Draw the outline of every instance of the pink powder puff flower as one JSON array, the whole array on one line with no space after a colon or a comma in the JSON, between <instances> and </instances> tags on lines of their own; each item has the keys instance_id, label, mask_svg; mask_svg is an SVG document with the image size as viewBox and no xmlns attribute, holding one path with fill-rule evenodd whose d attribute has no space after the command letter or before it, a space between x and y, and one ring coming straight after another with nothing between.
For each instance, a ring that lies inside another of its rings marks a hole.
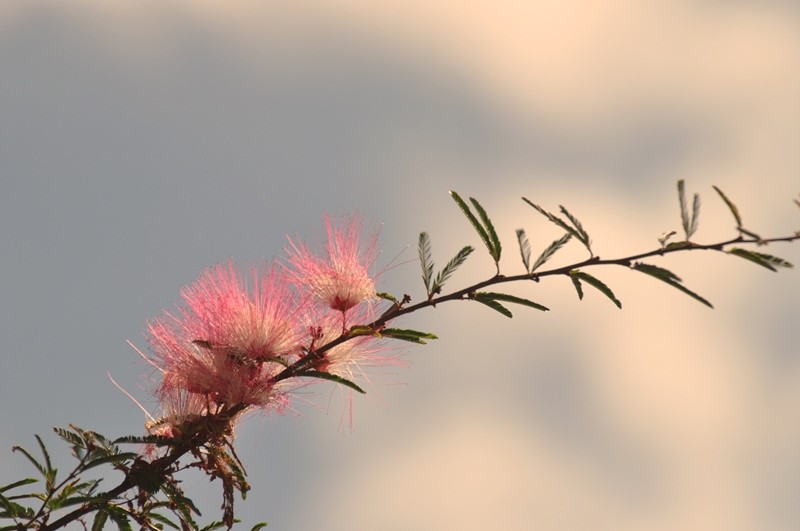
<instances>
[{"instance_id":1,"label":"pink powder puff flower","mask_svg":"<svg viewBox=\"0 0 800 531\"><path fill-rule=\"evenodd\" d=\"M181 291L184 304L176 314L165 313L148 324L147 338L155 357L152 362L164 375L157 392L164 401L174 390L183 390L203 396L214 403L229 406L253 406L283 409L287 383L274 384L272 378L284 368L276 359L288 364L300 354L300 330L295 316L299 302L281 269L269 266L249 268L249 288L233 263L206 269L194 283Z\"/></svg>"},{"instance_id":2,"label":"pink powder puff flower","mask_svg":"<svg viewBox=\"0 0 800 531\"><path fill-rule=\"evenodd\" d=\"M289 240L290 245L287 249L291 270L290 275L294 283L306 290L333 309L343 313L362 302L374 298L376 293L374 278L369 274L369 270L374 264L377 253L377 230L362 241L363 221L358 215L344 217L337 225L328 215L324 218L327 240L324 250L323 256L317 256L306 246Z\"/></svg>"}]
</instances>

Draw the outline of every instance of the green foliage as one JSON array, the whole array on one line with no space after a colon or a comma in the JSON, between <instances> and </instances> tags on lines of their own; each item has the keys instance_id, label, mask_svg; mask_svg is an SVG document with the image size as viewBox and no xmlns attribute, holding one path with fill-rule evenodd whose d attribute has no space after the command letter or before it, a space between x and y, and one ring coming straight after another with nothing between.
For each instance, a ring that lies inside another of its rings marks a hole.
<instances>
[{"instance_id":1,"label":"green foliage","mask_svg":"<svg viewBox=\"0 0 800 531\"><path fill-rule=\"evenodd\" d=\"M355 383L338 375L322 371L314 370L304 370L296 373L297 376L302 377L308 377L321 379L330 381L344 385L362 394L367 394L364 390Z\"/></svg>"},{"instance_id":2,"label":"green foliage","mask_svg":"<svg viewBox=\"0 0 800 531\"><path fill-rule=\"evenodd\" d=\"M581 285L581 281L585 282L598 290L611 300L620 310L622 308L622 304L615 296L611 289L601 281L595 277L585 272L575 269L569 272L570 277L575 287L579 297L582 301L583 295L583 291Z\"/></svg>"},{"instance_id":3,"label":"green foliage","mask_svg":"<svg viewBox=\"0 0 800 531\"><path fill-rule=\"evenodd\" d=\"M685 189L685 184L682 179L678 181L677 187L679 196L681 219L686 241L690 240L692 235L696 232L698 226L700 205L700 198L698 194L694 194L691 215L688 211Z\"/></svg>"},{"instance_id":4,"label":"green foliage","mask_svg":"<svg viewBox=\"0 0 800 531\"><path fill-rule=\"evenodd\" d=\"M690 290L681 284L681 279L673 273L663 268L648 264L637 262L631 267L634 269L658 279L672 286L681 291L705 305L713 309L713 305L707 300L696 293Z\"/></svg>"},{"instance_id":5,"label":"green foliage","mask_svg":"<svg viewBox=\"0 0 800 531\"><path fill-rule=\"evenodd\" d=\"M474 251L474 248L470 246L465 246L451 259L437 275L431 287L429 294L429 296L440 293L444 285L444 284L455 271L465 262L467 257Z\"/></svg>"},{"instance_id":6,"label":"green foliage","mask_svg":"<svg viewBox=\"0 0 800 531\"><path fill-rule=\"evenodd\" d=\"M572 234L568 232L557 240L553 241L540 255L534 263L529 272L533 272L545 263L560 249L572 238Z\"/></svg>"},{"instance_id":7,"label":"green foliage","mask_svg":"<svg viewBox=\"0 0 800 531\"><path fill-rule=\"evenodd\" d=\"M233 503L236 490L244 500L250 487L232 444L233 419L248 409L245 403L239 410L217 402L218 412L190 416L178 423L171 437L151 435L118 437L112 440L98 433L73 426L53 429L69 446L78 463L71 471L60 476L41 437L35 436L39 451L31 452L17 445L12 449L30 462L41 478L28 477L0 487L0 518L10 525L0 525L0 531L27 529L58 529L79 521L87 529L92 514L91 529L100 531L112 523L122 531L138 528L207 531L231 527L239 521L234 518ZM800 239L800 232L782 238L764 238L744 228L738 207L715 185L714 189L735 218L738 237L706 246L690 241L698 227L700 197L694 194L690 208L683 180L677 182L684 241L670 241L676 231L665 232L659 239L660 248L615 259L601 259L593 255L590 236L579 220L561 205L558 216L523 198L525 202L565 232L532 262L531 245L523 228L515 230L525 274L510 276L500 275L499 264L502 246L494 226L482 205L472 197L467 204L455 191L450 194L482 240L497 268L496 276L440 296L446 282L475 249L465 245L436 275L430 237L425 231L419 234L419 256L427 300L411 305L411 296L405 295L400 300L385 292L375 294L392 305L371 323L356 325L326 345L304 346L304 357L290 363L281 356L258 358L258 363L277 363L283 368L274 381L294 377L328 380L364 393L356 383L336 374L313 368L319 353L357 337L378 340L385 338L420 344L438 337L431 333L387 326L392 319L436 304L457 300L474 300L510 318L514 315L505 305L516 304L543 311L549 308L530 300L513 295L482 290L499 283L536 280L551 276L568 275L581 301L584 296L584 283L594 287L621 309L622 304L606 284L584 270L594 266L623 265L664 282L709 307L713 306L704 298L685 287L679 277L667 269L639 261L647 258L687 250L704 250L735 255L772 271L794 266L783 258L731 245L765 245L774 242L793 242ZM176 473L191 468L205 472L211 480L222 480L222 518L200 527L194 517L203 516L183 490ZM535 272L574 237L589 251L590 259L539 273ZM114 489L100 490L101 479L82 480L82 473L104 466L126 476ZM121 450L120 445L149 445L147 458L137 452ZM197 338L193 344L206 349L220 349L209 341ZM252 531L266 527L266 522L252 526ZM174 417L157 421L172 424Z\"/></svg>"},{"instance_id":8,"label":"green foliage","mask_svg":"<svg viewBox=\"0 0 800 531\"><path fill-rule=\"evenodd\" d=\"M437 275L435 279L433 279L434 264L433 260L429 235L425 232L421 232L419 238L419 257L422 270L422 277L426 290L426 295L429 300L435 295L441 292L444 284L455 271L465 262L467 257L475 250L470 246L466 246L459 251L445 266Z\"/></svg>"},{"instance_id":9,"label":"green foliage","mask_svg":"<svg viewBox=\"0 0 800 531\"><path fill-rule=\"evenodd\" d=\"M735 219L737 228L742 228L742 220L738 209L736 205L723 193L721 189L716 186L712 186L717 193L727 206Z\"/></svg>"},{"instance_id":10,"label":"green foliage","mask_svg":"<svg viewBox=\"0 0 800 531\"><path fill-rule=\"evenodd\" d=\"M422 277L426 290L426 292L429 296L431 292L431 284L434 264L433 266L430 238L427 232L420 232L419 239L418 251L422 273Z\"/></svg>"},{"instance_id":11,"label":"green foliage","mask_svg":"<svg viewBox=\"0 0 800 531\"><path fill-rule=\"evenodd\" d=\"M507 317L512 318L513 313L497 301L507 302L522 305L542 311L549 311L549 308L542 305L526 299L507 294L491 292L476 292L470 298L485 305L502 314Z\"/></svg>"},{"instance_id":12,"label":"green foliage","mask_svg":"<svg viewBox=\"0 0 800 531\"><path fill-rule=\"evenodd\" d=\"M564 230L583 244L592 257L593 255L591 248L591 241L589 236L579 221L567 211L565 207L560 206L560 210L567 218L571 224L566 222L557 216L547 211L538 205L523 197L522 199L550 221Z\"/></svg>"},{"instance_id":13,"label":"green foliage","mask_svg":"<svg viewBox=\"0 0 800 531\"><path fill-rule=\"evenodd\" d=\"M450 194L459 207L478 234L492 257L499 272L499 263L502 247L493 225L485 211L476 199L470 198L471 202L480 216L481 222L477 219L465 201L454 191L450 191Z\"/></svg>"},{"instance_id":14,"label":"green foliage","mask_svg":"<svg viewBox=\"0 0 800 531\"><path fill-rule=\"evenodd\" d=\"M793 268L793 264L781 258L771 255L757 252L741 248L733 248L728 251L728 253L743 258L761 266L774 272L777 272L779 267L782 268Z\"/></svg>"},{"instance_id":15,"label":"green foliage","mask_svg":"<svg viewBox=\"0 0 800 531\"><path fill-rule=\"evenodd\" d=\"M378 292L377 291L376 296L382 299L387 300L393 303L398 304L399 304L399 302L396 297L386 292Z\"/></svg>"},{"instance_id":16,"label":"green foliage","mask_svg":"<svg viewBox=\"0 0 800 531\"><path fill-rule=\"evenodd\" d=\"M435 334L407 329L391 328L387 328L380 331L380 335L383 337L392 338L419 344L426 344L425 339L439 339Z\"/></svg>"},{"instance_id":17,"label":"green foliage","mask_svg":"<svg viewBox=\"0 0 800 531\"><path fill-rule=\"evenodd\" d=\"M523 264L527 273L531 272L530 262L531 252L531 247L527 237L524 230L520 228L516 230L516 233L520 249L520 252Z\"/></svg>"}]
</instances>

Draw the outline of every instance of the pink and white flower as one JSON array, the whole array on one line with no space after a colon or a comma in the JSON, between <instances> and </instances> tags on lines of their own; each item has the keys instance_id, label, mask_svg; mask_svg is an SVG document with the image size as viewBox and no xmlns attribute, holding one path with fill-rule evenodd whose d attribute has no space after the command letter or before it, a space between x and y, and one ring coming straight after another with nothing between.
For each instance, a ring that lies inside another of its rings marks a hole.
<instances>
[{"instance_id":1,"label":"pink and white flower","mask_svg":"<svg viewBox=\"0 0 800 531\"><path fill-rule=\"evenodd\" d=\"M327 240L322 255L318 256L306 245L289 240L291 246L286 249L289 254L290 274L293 282L333 309L343 313L364 301L372 300L375 296L375 278L368 273L375 261L377 253L377 231L363 238L363 221L358 215L342 218L338 224L326 215L324 222L327 235Z\"/></svg>"},{"instance_id":2,"label":"pink and white flower","mask_svg":"<svg viewBox=\"0 0 800 531\"><path fill-rule=\"evenodd\" d=\"M271 266L249 268L249 276L243 278L233 263L206 269L193 284L184 288L181 293L184 303L175 314L166 312L148 324L147 337L156 358L152 361L164 374L157 393L164 398L177 389L207 397L217 404L255 406L270 409L283 403L280 397L285 391L286 383L276 385L271 379L284 368L278 360L288 364L300 354L301 329L295 316L300 302L288 283L282 270Z\"/></svg>"}]
</instances>

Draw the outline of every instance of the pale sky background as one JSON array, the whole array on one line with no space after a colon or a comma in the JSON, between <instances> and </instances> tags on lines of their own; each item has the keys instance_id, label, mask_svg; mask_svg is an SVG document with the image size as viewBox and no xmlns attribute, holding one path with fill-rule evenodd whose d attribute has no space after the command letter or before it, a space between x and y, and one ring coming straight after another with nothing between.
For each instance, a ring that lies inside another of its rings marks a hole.
<instances>
[{"instance_id":1,"label":"pale sky background","mask_svg":"<svg viewBox=\"0 0 800 531\"><path fill-rule=\"evenodd\" d=\"M520 271L513 230L524 226L538 251L560 234L518 199L523 195L551 209L563 203L584 222L603 258L651 249L662 231L679 228L675 181L681 178L704 198L698 242L731 238L732 218L710 188L716 183L740 206L747 227L765 234L788 234L800 227L800 213L790 200L800 192L800 9L791 1L421 1L263 2L80 0L65 2L0 1L0 336L4 352L0 374L0 485L33 472L10 445L35 446L33 433L43 434L54 452L67 455L49 428L73 423L112 435L143 432L144 415L107 378L106 371L154 410L142 386L144 366L126 340L143 347L143 323L177 301L179 289L204 267L231 258L241 262L280 256L287 235L318 235L322 214L358 211L382 226L382 263L403 263L384 274L381 289L421 297L415 242L420 230L429 230L439 264L465 244L481 245L447 195L449 188L482 200L506 243L505 272ZM426 347L407 349L412 368L378 371L366 397L355 397L355 431L340 428L342 401L332 386L322 386L287 417L252 416L239 429L237 445L254 489L236 513L249 525L265 519L275 531L338 530L794 530L800 528L800 361L797 303L800 289L797 269L777 275L733 257L697 253L659 261L716 304L713 311L659 282L622 270L592 270L623 300L622 312L590 288L580 304L569 282L560 278L514 290L554 309L547 314L517 309L513 321L473 304L448 304L397 324L435 331L441 339ZM477 252L453 288L492 274L491 260ZM187 482L209 518L217 516L218 488ZM781 245L766 250L800 263L800 245ZM577 246L562 258L583 258Z\"/></svg>"}]
</instances>

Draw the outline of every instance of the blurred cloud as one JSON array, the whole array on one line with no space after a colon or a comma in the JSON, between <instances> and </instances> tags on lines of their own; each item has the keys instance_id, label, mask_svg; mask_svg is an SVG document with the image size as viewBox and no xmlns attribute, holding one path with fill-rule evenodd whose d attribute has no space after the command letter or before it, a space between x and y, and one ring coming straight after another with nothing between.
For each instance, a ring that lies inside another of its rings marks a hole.
<instances>
[{"instance_id":1,"label":"blurred cloud","mask_svg":"<svg viewBox=\"0 0 800 531\"><path fill-rule=\"evenodd\" d=\"M0 334L9 352L0 381L4 404L28 395L35 381L38 395L8 413L0 437L7 448L54 424L73 422L112 432L128 432L139 417L118 414L128 403L102 376L110 369L118 381L137 382L135 356L124 344L160 307L171 305L179 288L202 267L231 256L250 260L278 255L286 234L312 234L323 212L359 209L385 221L384 252L389 260L428 229L439 263L467 242L479 246L445 193L452 188L481 199L505 237L504 267L517 268L512 229L525 225L537 250L559 236L517 198L522 194L550 209L564 203L586 224L602 257L653 247L662 231L679 228L673 182L681 177L704 198L700 240L730 235L731 217L709 188L717 183L740 205L747 226L766 234L797 229L798 215L789 198L798 192L800 121L800 17L789 2L638 1L402 2L118 1L82 0L68 3L6 1L0 4L0 157L5 162L0 197L0 240L5 256L0 289ZM356 433L337 437L340 409L321 391L317 406L298 405L297 418L250 420L238 438L255 489L240 507L246 523L267 519L278 529L775 529L796 529L800 523L796 408L800 372L796 312L797 272L774 277L743 262L706 255L679 257L664 263L718 305L713 313L671 289L623 270L597 271L625 304L621 312L593 290L579 303L567 281L521 287L519 292L553 308L547 315L518 309L512 322L472 307L443 307L403 324L437 331L442 340L411 352L414 368L387 379L404 381L356 398ZM419 283L414 263L387 271L385 289L400 293ZM475 256L454 284L491 275L491 266ZM798 263L796 245L769 250ZM413 246L399 261L414 259ZM563 257L583 257L576 248Z\"/></svg>"}]
</instances>

